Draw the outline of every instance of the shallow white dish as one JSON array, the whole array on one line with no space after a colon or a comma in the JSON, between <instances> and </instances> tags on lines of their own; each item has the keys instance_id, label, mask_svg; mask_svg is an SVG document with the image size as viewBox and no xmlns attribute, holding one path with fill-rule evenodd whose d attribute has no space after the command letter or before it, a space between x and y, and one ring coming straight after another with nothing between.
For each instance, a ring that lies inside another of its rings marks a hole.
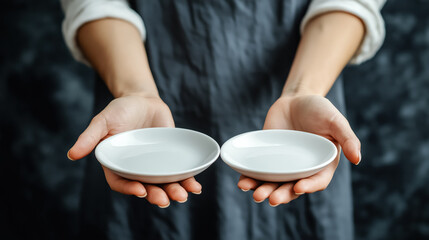
<instances>
[{"instance_id":1,"label":"shallow white dish","mask_svg":"<svg viewBox=\"0 0 429 240\"><path fill-rule=\"evenodd\" d=\"M233 137L224 143L221 148L221 158L225 163L238 172L246 176L263 181L278 182L284 182L298 180L315 174L334 160L337 155L337 149L335 145L327 139L317 135L300 131L286 130L261 130L246 133Z\"/></svg>"},{"instance_id":2,"label":"shallow white dish","mask_svg":"<svg viewBox=\"0 0 429 240\"><path fill-rule=\"evenodd\" d=\"M220 151L219 145L210 137L202 133L192 130L177 128L147 128L124 132L108 138L98 144L95 151L95 155L98 161L104 166L110 169L122 177L147 183L166 183L179 181L197 175L209 167L218 158Z\"/></svg>"}]
</instances>

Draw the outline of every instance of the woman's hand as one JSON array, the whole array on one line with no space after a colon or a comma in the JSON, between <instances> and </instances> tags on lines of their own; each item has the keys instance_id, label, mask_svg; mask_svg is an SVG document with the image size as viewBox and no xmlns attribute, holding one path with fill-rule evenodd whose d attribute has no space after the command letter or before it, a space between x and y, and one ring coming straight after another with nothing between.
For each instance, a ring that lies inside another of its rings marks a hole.
<instances>
[{"instance_id":1,"label":"woman's hand","mask_svg":"<svg viewBox=\"0 0 429 240\"><path fill-rule=\"evenodd\" d=\"M69 151L67 155L72 160L81 159L90 153L100 141L111 136L128 130L153 127L174 127L174 120L168 107L157 95L151 96L133 94L115 99L101 112L93 118L90 124L87 128L80 136L74 145ZM140 197L146 197L148 201L161 207L168 207L171 199L180 202L186 202L189 192L200 194L202 187L193 177L177 183L172 183L161 185L146 184L136 181L126 179L103 167L106 179L111 189L124 194L133 195Z\"/></svg>"},{"instance_id":2,"label":"woman's hand","mask_svg":"<svg viewBox=\"0 0 429 240\"><path fill-rule=\"evenodd\" d=\"M268 113L265 122L264 129L288 129L304 131L317 134L327 138L336 144L339 152L341 146L346 156L353 164L358 164L361 158L360 151L360 143L344 116L324 97L329 91L342 70L356 52L362 41L365 34L365 26L359 18L349 13L334 11L317 15L309 21L304 28L298 48L281 97L273 104ZM275 206L290 202L302 194L324 190L330 182L337 167L339 160L339 153L337 158L330 164L322 170L314 175L294 182L278 183L266 183L242 176L238 183L238 187L245 191L250 190L255 190L253 195L256 202L260 202L268 198L271 205Z\"/></svg>"},{"instance_id":3,"label":"woman's hand","mask_svg":"<svg viewBox=\"0 0 429 240\"><path fill-rule=\"evenodd\" d=\"M359 164L361 158L360 147L360 142L352 130L347 120L333 105L330 101L323 97L318 95L291 96L290 97L284 96L280 98L273 104L268 113L264 125L264 129L287 129L304 131L320 135L330 140L337 145L338 150L338 154L335 160L319 172L312 176L293 182L278 183L266 182L262 182L245 176L241 176L237 186L244 191L254 190L253 197L256 202L261 202L268 198L271 206L288 203L305 193L311 193L323 190L328 186L333 176L339 162L340 150L343 149L345 155L349 161L355 164Z\"/></svg>"}]
</instances>

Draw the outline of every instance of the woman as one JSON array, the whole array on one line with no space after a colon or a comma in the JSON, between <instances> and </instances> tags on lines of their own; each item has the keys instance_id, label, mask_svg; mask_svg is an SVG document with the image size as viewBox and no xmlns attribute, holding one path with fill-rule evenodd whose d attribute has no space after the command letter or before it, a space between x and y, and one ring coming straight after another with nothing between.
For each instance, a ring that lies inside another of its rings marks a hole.
<instances>
[{"instance_id":1,"label":"woman","mask_svg":"<svg viewBox=\"0 0 429 240\"><path fill-rule=\"evenodd\" d=\"M123 131L148 127L183 127L203 132L215 138L220 144L237 134L262 128L294 129L319 134L335 142L350 162L357 164L361 161L360 142L339 110L344 111L341 79L337 79L346 63L360 63L372 57L381 45L384 37L384 26L379 12L384 0L338 0L202 1L168 0L148 1L138 0L129 4L123 0L62 0L66 16L63 27L66 42L76 59L93 67L99 75L95 89L96 102L95 111L96 115L68 153L69 159L76 160L89 155L100 140ZM294 182L280 183L267 183L241 176L237 186L244 191L253 190L253 195L236 190L238 174L219 161L199 176L181 182L162 185L152 185L124 179L97 164L93 159L87 162L85 182L82 198L82 236L87 237L122 239L142 238L153 239L353 239L353 228L350 165L338 159L314 176ZM268 199L269 204L255 204L252 199L258 203ZM200 196L203 185L205 190ZM113 191L107 187L105 180Z\"/></svg>"}]
</instances>

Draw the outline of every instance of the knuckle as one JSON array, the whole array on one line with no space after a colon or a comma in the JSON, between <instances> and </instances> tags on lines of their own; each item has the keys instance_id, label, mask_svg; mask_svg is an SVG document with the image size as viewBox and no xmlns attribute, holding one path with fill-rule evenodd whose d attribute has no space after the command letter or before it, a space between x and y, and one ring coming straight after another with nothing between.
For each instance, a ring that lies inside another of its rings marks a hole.
<instances>
[{"instance_id":1,"label":"knuckle","mask_svg":"<svg viewBox=\"0 0 429 240\"><path fill-rule=\"evenodd\" d=\"M181 193L181 189L175 186L174 187L170 187L169 192L172 194L176 195L180 193Z\"/></svg>"},{"instance_id":2,"label":"knuckle","mask_svg":"<svg viewBox=\"0 0 429 240\"><path fill-rule=\"evenodd\" d=\"M98 142L98 140L93 134L89 134L88 136L87 134L87 142L90 143Z\"/></svg>"},{"instance_id":3,"label":"knuckle","mask_svg":"<svg viewBox=\"0 0 429 240\"><path fill-rule=\"evenodd\" d=\"M260 196L267 197L270 195L270 191L267 189L262 189L260 190L258 195Z\"/></svg>"},{"instance_id":4,"label":"knuckle","mask_svg":"<svg viewBox=\"0 0 429 240\"><path fill-rule=\"evenodd\" d=\"M91 123L96 123L100 121L101 121L101 116L100 115L96 115L96 116L92 118Z\"/></svg>"},{"instance_id":5,"label":"knuckle","mask_svg":"<svg viewBox=\"0 0 429 240\"><path fill-rule=\"evenodd\" d=\"M335 114L331 115L331 117L327 119L327 123L330 129L332 129L338 126L339 119L339 115L340 115L337 111Z\"/></svg>"},{"instance_id":6,"label":"knuckle","mask_svg":"<svg viewBox=\"0 0 429 240\"><path fill-rule=\"evenodd\" d=\"M181 191L180 187L179 187L175 184L169 184L165 186L165 190L170 194L172 195L176 195L180 193L181 193Z\"/></svg>"}]
</instances>

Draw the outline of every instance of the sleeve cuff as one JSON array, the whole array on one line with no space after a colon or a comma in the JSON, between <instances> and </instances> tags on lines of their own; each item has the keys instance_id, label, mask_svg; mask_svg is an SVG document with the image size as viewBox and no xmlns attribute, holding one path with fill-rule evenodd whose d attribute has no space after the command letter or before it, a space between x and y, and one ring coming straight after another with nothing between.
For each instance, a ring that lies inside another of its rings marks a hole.
<instances>
[{"instance_id":1,"label":"sleeve cuff","mask_svg":"<svg viewBox=\"0 0 429 240\"><path fill-rule=\"evenodd\" d=\"M379 10L385 1L363 0L350 0L346 1L342 0L318 1L313 1L308 10L301 23L300 30L302 34L307 23L314 17L320 14L332 11L342 11L350 13L360 18L364 22L366 29L366 34L360 47L349 62L351 64L359 64L373 57L382 45L385 37L385 28L383 19Z\"/></svg>"},{"instance_id":2,"label":"sleeve cuff","mask_svg":"<svg viewBox=\"0 0 429 240\"><path fill-rule=\"evenodd\" d=\"M78 61L83 63L88 66L92 66L85 57L76 42L76 34L78 29L85 23L99 19L106 18L118 18L129 22L137 28L143 41L146 39L146 31L141 17L133 10L129 7L126 1L95 1L75 1L69 5L65 11L66 16L63 22L62 29L66 44L74 58Z\"/></svg>"}]
</instances>

